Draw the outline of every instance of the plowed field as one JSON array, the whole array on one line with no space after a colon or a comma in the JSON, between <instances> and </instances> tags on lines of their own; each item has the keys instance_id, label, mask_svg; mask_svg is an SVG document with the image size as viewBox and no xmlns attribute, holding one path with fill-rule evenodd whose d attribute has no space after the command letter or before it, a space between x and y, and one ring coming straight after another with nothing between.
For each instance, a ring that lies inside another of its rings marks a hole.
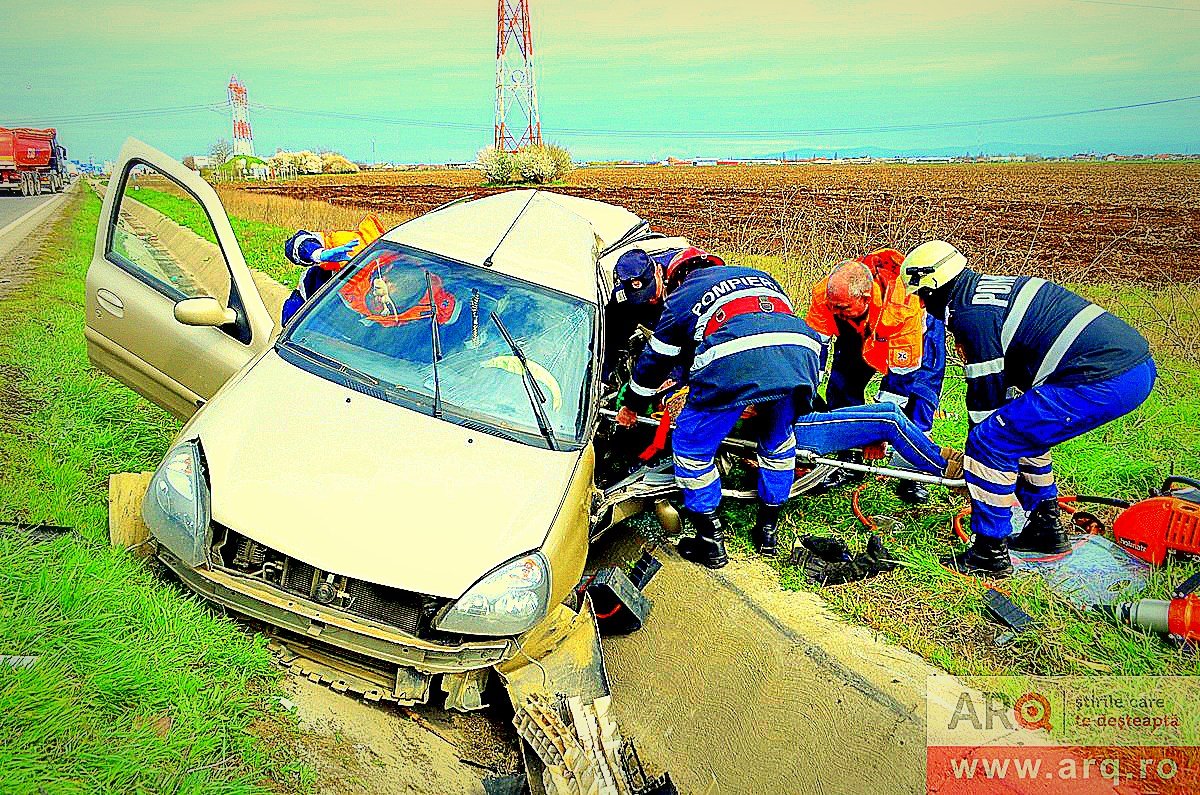
<instances>
[{"instance_id":1,"label":"plowed field","mask_svg":"<svg viewBox=\"0 0 1200 795\"><path fill-rule=\"evenodd\" d=\"M835 259L887 244L904 248L934 236L956 242L980 267L1002 271L1034 272L1071 282L1113 280L1151 282L1200 279L1200 164L1055 163L1051 164L831 165L579 169L553 190L625 206L650 221L656 229L720 249L822 260ZM250 186L245 189L374 209L418 214L462 195L485 195L502 189L481 187L475 171L430 170L321 177L288 183Z\"/></svg>"}]
</instances>

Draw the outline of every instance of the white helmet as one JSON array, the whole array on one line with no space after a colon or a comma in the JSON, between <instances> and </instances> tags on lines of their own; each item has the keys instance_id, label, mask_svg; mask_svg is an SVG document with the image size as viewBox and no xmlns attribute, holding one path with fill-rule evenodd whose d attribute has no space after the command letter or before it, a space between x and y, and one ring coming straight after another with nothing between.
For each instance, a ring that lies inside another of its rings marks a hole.
<instances>
[{"instance_id":1,"label":"white helmet","mask_svg":"<svg viewBox=\"0 0 1200 795\"><path fill-rule=\"evenodd\" d=\"M921 289L936 289L945 285L967 267L967 258L951 244L941 240L933 240L922 244L910 251L901 264L901 277L907 287Z\"/></svg>"}]
</instances>

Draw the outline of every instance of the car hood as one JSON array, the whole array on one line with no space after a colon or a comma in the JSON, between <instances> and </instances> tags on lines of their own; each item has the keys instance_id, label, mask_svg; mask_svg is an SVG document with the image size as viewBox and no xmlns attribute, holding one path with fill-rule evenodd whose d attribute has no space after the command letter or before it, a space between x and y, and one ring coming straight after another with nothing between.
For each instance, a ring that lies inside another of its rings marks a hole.
<instances>
[{"instance_id":1,"label":"car hood","mask_svg":"<svg viewBox=\"0 0 1200 795\"><path fill-rule=\"evenodd\" d=\"M580 452L554 452L479 432L356 392L300 369L270 352L212 399L188 427L203 445L211 487L213 520L274 549L326 571L423 594L456 598L499 564L542 545L579 460Z\"/></svg>"}]
</instances>

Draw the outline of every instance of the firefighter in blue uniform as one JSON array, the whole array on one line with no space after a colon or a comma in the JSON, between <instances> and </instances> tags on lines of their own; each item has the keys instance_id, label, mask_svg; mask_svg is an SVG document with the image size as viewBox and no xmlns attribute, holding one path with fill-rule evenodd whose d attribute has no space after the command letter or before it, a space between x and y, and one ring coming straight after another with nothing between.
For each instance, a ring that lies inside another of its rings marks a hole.
<instances>
[{"instance_id":1,"label":"firefighter in blue uniform","mask_svg":"<svg viewBox=\"0 0 1200 795\"><path fill-rule=\"evenodd\" d=\"M793 422L809 412L819 378L820 341L817 334L794 312L789 297L773 278L759 270L725 265L721 259L692 246L675 255L665 273L667 294L663 314L636 365L617 422L631 428L638 412L649 404L670 368L677 363L687 364L690 392L672 438L676 481L683 489L685 510L695 525L695 534L679 541L680 556L714 569L727 564L722 527L717 514L722 489L714 458L718 448L750 404L756 408L760 505L752 538L760 554L775 554L777 519L793 483L796 451Z\"/></svg>"},{"instance_id":2,"label":"firefighter in blue uniform","mask_svg":"<svg viewBox=\"0 0 1200 795\"><path fill-rule=\"evenodd\" d=\"M630 339L640 326L653 330L656 326L663 310L665 267L680 249L651 254L636 248L625 252L619 257L615 266L615 286L605 309L604 321L605 341L602 378L606 383L611 379L620 355L627 347Z\"/></svg>"},{"instance_id":3,"label":"firefighter in blue uniform","mask_svg":"<svg viewBox=\"0 0 1200 795\"><path fill-rule=\"evenodd\" d=\"M983 275L967 267L967 259L949 243L931 240L910 252L902 264L902 276L932 316L945 320L963 357L967 382L966 402L970 424L963 461L972 510L973 543L964 551L942 562L963 572L1002 575L1012 572L1008 549L1049 553L1067 552L1071 546L1061 522L1050 452L1053 446L1087 432L1134 410L1150 395L1157 374L1147 341L1128 324L1069 290L1040 278ZM1030 515L1022 531L1010 540L1012 508L1017 504Z\"/></svg>"},{"instance_id":4,"label":"firefighter in blue uniform","mask_svg":"<svg viewBox=\"0 0 1200 795\"><path fill-rule=\"evenodd\" d=\"M284 243L284 249L286 258L297 266L308 266L297 287L283 304L280 323L285 325L304 303L339 270L344 263L352 257L352 251L360 244L357 239L341 246L325 249L321 237L304 229L298 231Z\"/></svg>"}]
</instances>

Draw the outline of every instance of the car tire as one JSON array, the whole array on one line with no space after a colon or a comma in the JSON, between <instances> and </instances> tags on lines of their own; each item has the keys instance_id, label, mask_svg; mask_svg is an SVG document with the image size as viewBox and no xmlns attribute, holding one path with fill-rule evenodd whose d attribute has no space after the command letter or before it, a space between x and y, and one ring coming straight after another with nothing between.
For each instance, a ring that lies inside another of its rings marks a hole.
<instances>
[{"instance_id":1,"label":"car tire","mask_svg":"<svg viewBox=\"0 0 1200 795\"><path fill-rule=\"evenodd\" d=\"M19 192L22 197L28 196L28 181L26 173L20 173Z\"/></svg>"}]
</instances>

